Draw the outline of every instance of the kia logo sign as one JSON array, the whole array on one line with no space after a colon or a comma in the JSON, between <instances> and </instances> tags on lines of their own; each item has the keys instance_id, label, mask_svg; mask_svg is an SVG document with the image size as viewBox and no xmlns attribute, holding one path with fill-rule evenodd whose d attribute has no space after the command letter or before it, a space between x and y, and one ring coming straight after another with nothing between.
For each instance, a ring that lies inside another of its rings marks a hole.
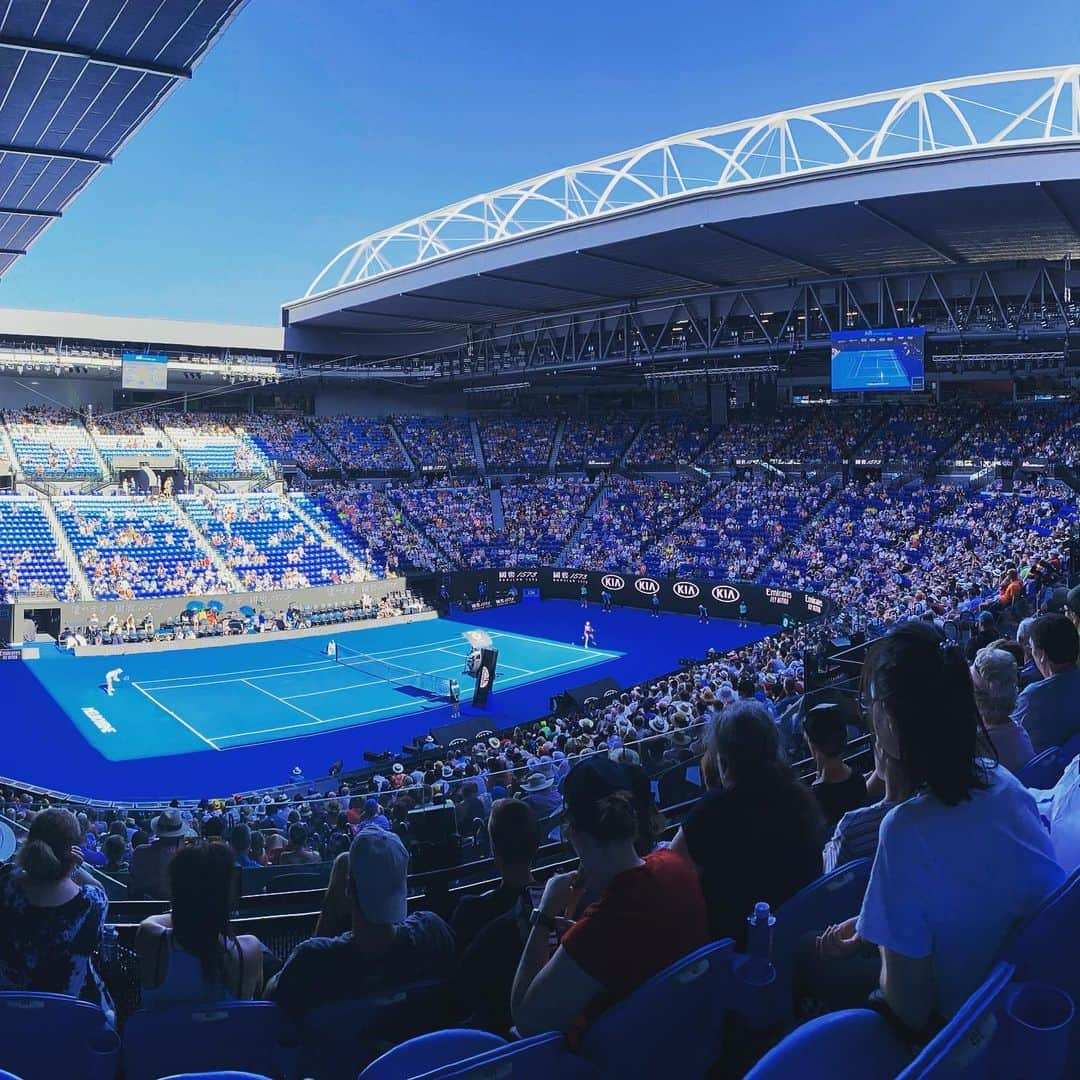
<instances>
[{"instance_id":1,"label":"kia logo sign","mask_svg":"<svg viewBox=\"0 0 1080 1080\"><path fill-rule=\"evenodd\" d=\"M649 578L641 578L635 581L635 589L642 594L650 596L657 594L660 590L660 585L656 580Z\"/></svg>"},{"instance_id":2,"label":"kia logo sign","mask_svg":"<svg viewBox=\"0 0 1080 1080\"><path fill-rule=\"evenodd\" d=\"M481 669L481 673L479 685L482 690L490 684L490 671L486 666Z\"/></svg>"},{"instance_id":3,"label":"kia logo sign","mask_svg":"<svg viewBox=\"0 0 1080 1080\"><path fill-rule=\"evenodd\" d=\"M621 576L614 574L607 574L602 577L601 582L604 589L612 591L618 591L624 588L625 582Z\"/></svg>"},{"instance_id":4,"label":"kia logo sign","mask_svg":"<svg viewBox=\"0 0 1080 1080\"><path fill-rule=\"evenodd\" d=\"M729 585L717 585L712 590L712 595L715 600L721 603L734 603L740 600L740 593L738 589Z\"/></svg>"},{"instance_id":5,"label":"kia logo sign","mask_svg":"<svg viewBox=\"0 0 1080 1080\"><path fill-rule=\"evenodd\" d=\"M673 592L675 596L685 599L692 599L698 597L700 593L699 587L695 583L687 581L677 581L673 587Z\"/></svg>"}]
</instances>

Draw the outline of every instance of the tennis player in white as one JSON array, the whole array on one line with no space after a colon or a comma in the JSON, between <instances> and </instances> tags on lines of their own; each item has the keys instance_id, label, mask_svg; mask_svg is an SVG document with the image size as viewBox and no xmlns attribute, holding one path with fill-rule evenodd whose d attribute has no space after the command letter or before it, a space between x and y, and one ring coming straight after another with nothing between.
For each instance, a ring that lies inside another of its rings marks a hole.
<instances>
[{"instance_id":1,"label":"tennis player in white","mask_svg":"<svg viewBox=\"0 0 1080 1080\"><path fill-rule=\"evenodd\" d=\"M588 649L590 647L595 645L595 634L590 621L586 621L583 630L583 640L584 648Z\"/></svg>"},{"instance_id":2,"label":"tennis player in white","mask_svg":"<svg viewBox=\"0 0 1080 1080\"><path fill-rule=\"evenodd\" d=\"M115 685L120 679L123 673L123 669L118 668L107 671L105 678L105 689L108 696L113 696L115 692Z\"/></svg>"}]
</instances>

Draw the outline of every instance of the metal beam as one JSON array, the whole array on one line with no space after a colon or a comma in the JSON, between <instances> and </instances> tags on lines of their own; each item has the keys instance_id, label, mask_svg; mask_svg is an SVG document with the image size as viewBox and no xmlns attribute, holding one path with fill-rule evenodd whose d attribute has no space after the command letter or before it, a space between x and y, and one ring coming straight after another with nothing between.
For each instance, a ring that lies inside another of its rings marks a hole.
<instances>
[{"instance_id":1,"label":"metal beam","mask_svg":"<svg viewBox=\"0 0 1080 1080\"><path fill-rule=\"evenodd\" d=\"M50 149L26 145L0 144L0 154L18 154L33 157L43 157L52 159L86 163L96 165L107 165L112 163L112 157L94 155L81 152L58 149Z\"/></svg>"},{"instance_id":2,"label":"metal beam","mask_svg":"<svg viewBox=\"0 0 1080 1080\"><path fill-rule=\"evenodd\" d=\"M824 263L820 260L810 261L806 258L794 253L782 251L778 249L747 238L711 223L705 223L701 228L731 241L741 244L765 254L804 266L817 273L826 276L841 276L841 270Z\"/></svg>"},{"instance_id":3,"label":"metal beam","mask_svg":"<svg viewBox=\"0 0 1080 1080\"><path fill-rule=\"evenodd\" d=\"M403 297L419 301L430 300L437 302L477 308L489 309L493 308L498 309L511 315L516 312L521 312L538 315L545 315L558 311L559 307L547 307L539 308L497 303L483 303L473 300L449 297L424 291L411 291L402 294Z\"/></svg>"},{"instance_id":4,"label":"metal beam","mask_svg":"<svg viewBox=\"0 0 1080 1080\"><path fill-rule=\"evenodd\" d=\"M26 249L8 248L0 248L0 256L22 256L27 253Z\"/></svg>"},{"instance_id":5,"label":"metal beam","mask_svg":"<svg viewBox=\"0 0 1080 1080\"><path fill-rule=\"evenodd\" d=\"M53 219L57 219L62 216L62 212L58 210L51 210L31 209L15 207L0 206L0 215L6 215L30 217L37 217Z\"/></svg>"},{"instance_id":6,"label":"metal beam","mask_svg":"<svg viewBox=\"0 0 1080 1080\"><path fill-rule=\"evenodd\" d=\"M968 260L941 244L933 242L893 218L865 201L856 201L852 204L877 220L926 248L943 260L956 265L965 265Z\"/></svg>"},{"instance_id":7,"label":"metal beam","mask_svg":"<svg viewBox=\"0 0 1080 1080\"><path fill-rule=\"evenodd\" d=\"M371 317L424 324L435 328L454 327L467 327L475 324L450 319L434 320L421 317L384 312L373 308L366 308L362 310L354 308L346 308L343 313L363 317ZM370 329L351 328L342 331L346 333L373 333Z\"/></svg>"},{"instance_id":8,"label":"metal beam","mask_svg":"<svg viewBox=\"0 0 1080 1080\"><path fill-rule=\"evenodd\" d=\"M1066 223L1075 235L1080 236L1080 221L1065 208L1060 199L1054 192L1048 183L1036 182L1035 186L1054 210Z\"/></svg>"},{"instance_id":9,"label":"metal beam","mask_svg":"<svg viewBox=\"0 0 1080 1080\"><path fill-rule=\"evenodd\" d=\"M142 75L154 75L172 79L190 79L193 73L187 68L180 68L103 53L66 42L45 42L35 39L27 39L3 33L0 37L0 47L26 51L46 55L79 59L89 64L96 64L133 72Z\"/></svg>"}]
</instances>

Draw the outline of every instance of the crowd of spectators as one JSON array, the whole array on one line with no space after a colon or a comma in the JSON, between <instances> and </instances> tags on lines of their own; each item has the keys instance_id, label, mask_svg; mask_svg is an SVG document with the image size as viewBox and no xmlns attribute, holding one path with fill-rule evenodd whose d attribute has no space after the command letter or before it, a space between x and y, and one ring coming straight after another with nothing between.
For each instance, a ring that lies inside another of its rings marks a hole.
<instances>
[{"instance_id":1,"label":"crowd of spectators","mask_svg":"<svg viewBox=\"0 0 1080 1080\"><path fill-rule=\"evenodd\" d=\"M390 497L446 554L454 565L463 568L485 567L510 556L505 538L496 530L493 517L491 494L485 486L460 486L456 484L429 484L425 486L394 489Z\"/></svg>"},{"instance_id":2,"label":"crowd of spectators","mask_svg":"<svg viewBox=\"0 0 1080 1080\"><path fill-rule=\"evenodd\" d=\"M635 479L616 474L608 478L598 504L564 557L565 565L588 569L610 569L633 573L644 572L643 552L692 511L712 490L711 485L689 482L679 484L664 480Z\"/></svg>"},{"instance_id":3,"label":"crowd of spectators","mask_svg":"<svg viewBox=\"0 0 1080 1080\"><path fill-rule=\"evenodd\" d=\"M294 461L306 475L325 475L336 471L340 454L331 453L302 417L268 413L246 419L245 426L257 446L273 461Z\"/></svg>"},{"instance_id":4,"label":"crowd of spectators","mask_svg":"<svg viewBox=\"0 0 1080 1080\"><path fill-rule=\"evenodd\" d=\"M629 414L610 412L603 415L588 418L570 417L566 421L560 446L558 464L569 467L580 467L591 463L608 467L617 465L628 448L641 422Z\"/></svg>"},{"instance_id":5,"label":"crowd of spectators","mask_svg":"<svg viewBox=\"0 0 1080 1080\"><path fill-rule=\"evenodd\" d=\"M864 458L925 465L946 454L961 435L978 417L977 406L963 404L940 404L933 406L898 406L883 425L876 430L860 449Z\"/></svg>"},{"instance_id":6,"label":"crowd of spectators","mask_svg":"<svg viewBox=\"0 0 1080 1080\"><path fill-rule=\"evenodd\" d=\"M463 416L434 417L430 416L400 416L393 419L405 446L414 463L421 468L442 468L473 470L478 469L471 425L469 419Z\"/></svg>"},{"instance_id":7,"label":"crowd of spectators","mask_svg":"<svg viewBox=\"0 0 1080 1080\"><path fill-rule=\"evenodd\" d=\"M492 416L478 421L482 448L486 466L489 471L502 469L533 468L547 465L551 454L552 442L557 426L557 420L554 416L534 417L506 417Z\"/></svg>"},{"instance_id":8,"label":"crowd of spectators","mask_svg":"<svg viewBox=\"0 0 1080 1080\"><path fill-rule=\"evenodd\" d=\"M394 473L407 471L410 466L387 421L379 418L340 415L333 417L322 417L313 421L316 430L338 464L348 472L363 473Z\"/></svg>"},{"instance_id":9,"label":"crowd of spectators","mask_svg":"<svg viewBox=\"0 0 1080 1080\"><path fill-rule=\"evenodd\" d=\"M711 435L708 424L702 416L672 416L647 420L635 439L627 455L627 464L631 466L688 464L696 459L709 441Z\"/></svg>"},{"instance_id":10,"label":"crowd of spectators","mask_svg":"<svg viewBox=\"0 0 1080 1080\"><path fill-rule=\"evenodd\" d=\"M675 528L651 547L644 556L645 567L653 573L747 581L756 579L769 556L794 533L803 528L833 492L830 487L805 481L737 481L724 485L710 485L711 496Z\"/></svg>"},{"instance_id":11,"label":"crowd of spectators","mask_svg":"<svg viewBox=\"0 0 1080 1080\"><path fill-rule=\"evenodd\" d=\"M517 566L540 565L554 565L576 526L582 519L599 490L599 482L577 478L555 477L531 483L505 484L500 490L503 512L503 534L511 552L512 564Z\"/></svg>"}]
</instances>

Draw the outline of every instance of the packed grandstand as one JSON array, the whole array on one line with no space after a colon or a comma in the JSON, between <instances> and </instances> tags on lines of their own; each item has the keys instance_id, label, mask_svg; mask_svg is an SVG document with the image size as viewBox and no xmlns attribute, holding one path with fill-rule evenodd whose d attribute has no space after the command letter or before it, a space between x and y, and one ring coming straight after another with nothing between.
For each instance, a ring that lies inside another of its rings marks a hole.
<instances>
[{"instance_id":1,"label":"packed grandstand","mask_svg":"<svg viewBox=\"0 0 1080 1080\"><path fill-rule=\"evenodd\" d=\"M1080 397L1080 280L1072 258L1080 212L1080 69L1071 66L936 83L698 131L494 191L348 244L269 328L9 310L0 313L0 652L5 738L0 794L0 1074L23 1080L534 1078L1039 1077L1080 1076ZM14 4L0 18L0 49L35 92L0 67L11 206L0 207L1 274L194 69L243 5L237 0L65 5L53 0L32 20ZM75 115L34 120L39 97L109 118L93 137Z\"/></svg>"}]
</instances>

